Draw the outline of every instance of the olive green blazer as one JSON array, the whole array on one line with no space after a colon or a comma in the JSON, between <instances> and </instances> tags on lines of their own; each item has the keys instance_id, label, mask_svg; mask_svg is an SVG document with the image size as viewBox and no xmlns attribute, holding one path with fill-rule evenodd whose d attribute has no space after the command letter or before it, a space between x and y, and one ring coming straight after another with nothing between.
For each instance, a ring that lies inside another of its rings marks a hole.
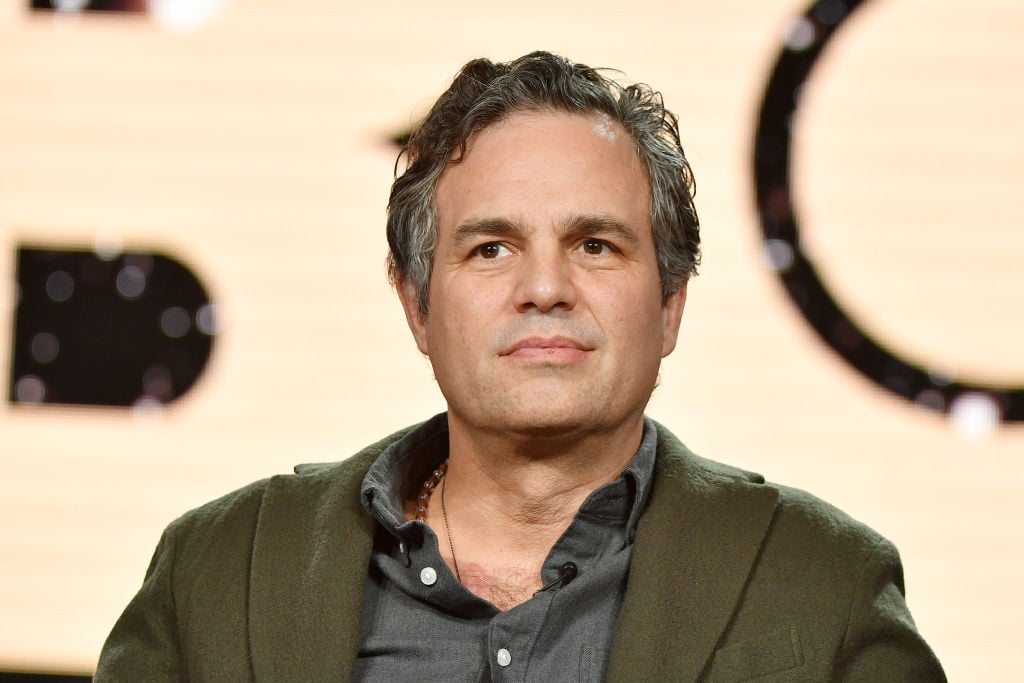
<instances>
[{"instance_id":1,"label":"olive green blazer","mask_svg":"<svg viewBox=\"0 0 1024 683\"><path fill-rule=\"evenodd\" d=\"M904 601L902 571L896 549L878 534L804 492L764 483L762 477L696 457L660 424L655 474L650 502L638 525L625 598L618 621L607 673L608 681L945 681L936 658L917 632ZM374 525L360 504L360 482L372 462L403 430L340 463L297 468L297 474L262 480L184 515L165 530L140 590L117 622L101 653L97 681L313 681L348 680L360 643L362 594L372 546Z\"/></svg>"}]
</instances>

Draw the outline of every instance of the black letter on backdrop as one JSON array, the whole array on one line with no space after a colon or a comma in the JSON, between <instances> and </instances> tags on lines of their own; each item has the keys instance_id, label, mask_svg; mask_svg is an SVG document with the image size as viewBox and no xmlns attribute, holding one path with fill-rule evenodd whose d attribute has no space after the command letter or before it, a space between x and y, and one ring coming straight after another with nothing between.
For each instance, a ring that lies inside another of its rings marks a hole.
<instances>
[{"instance_id":1,"label":"black letter on backdrop","mask_svg":"<svg viewBox=\"0 0 1024 683\"><path fill-rule=\"evenodd\" d=\"M14 404L71 404L101 406L126 406L169 403L181 397L196 381L210 357L215 331L214 310L200 281L186 266L168 256L155 253L124 253L105 257L91 251L21 246L17 252L17 284L9 399Z\"/></svg>"},{"instance_id":2,"label":"black letter on backdrop","mask_svg":"<svg viewBox=\"0 0 1024 683\"><path fill-rule=\"evenodd\" d=\"M766 250L790 298L823 341L859 372L886 390L934 410L948 411L959 397L973 395L987 396L998 407L1004 421L1024 422L1024 387L990 386L945 378L883 346L859 325L832 296L814 265L801 249L797 215L790 186L792 123L799 101L799 91L830 37L860 4L861 0L820 0L812 5L798 22L792 36L777 59L767 85L759 114L754 149L754 170L757 200Z\"/></svg>"}]
</instances>

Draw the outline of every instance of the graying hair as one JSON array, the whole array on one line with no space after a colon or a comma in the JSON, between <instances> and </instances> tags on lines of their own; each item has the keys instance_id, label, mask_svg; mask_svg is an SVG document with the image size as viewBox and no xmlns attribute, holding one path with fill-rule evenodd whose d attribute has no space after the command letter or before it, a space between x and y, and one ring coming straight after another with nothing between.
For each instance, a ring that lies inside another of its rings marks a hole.
<instances>
[{"instance_id":1,"label":"graying hair","mask_svg":"<svg viewBox=\"0 0 1024 683\"><path fill-rule=\"evenodd\" d=\"M582 114L601 112L620 124L632 137L650 178L652 191L651 220L664 302L696 273L700 258L699 222L693 202L694 180L680 143L676 116L664 107L661 95L642 83L623 86L583 64L575 64L562 57L545 52L535 52L504 64L478 58L466 64L410 137L398 159L388 207L387 236L390 249L387 262L389 280L397 287L404 281L414 286L420 311L426 314L429 304L429 289L438 231L435 202L436 183L449 164L460 163L471 136L517 112L546 110ZM407 167L400 176L397 169L404 155Z\"/></svg>"}]
</instances>

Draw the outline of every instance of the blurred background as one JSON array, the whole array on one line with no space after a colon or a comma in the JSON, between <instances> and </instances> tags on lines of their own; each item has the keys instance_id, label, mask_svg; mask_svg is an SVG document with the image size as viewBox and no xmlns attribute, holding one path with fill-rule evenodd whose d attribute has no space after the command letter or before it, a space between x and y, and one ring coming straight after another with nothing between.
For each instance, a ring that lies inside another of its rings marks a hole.
<instances>
[{"instance_id":1,"label":"blurred background","mask_svg":"<svg viewBox=\"0 0 1024 683\"><path fill-rule=\"evenodd\" d=\"M395 2L180 0L96 3L0 0L0 377L6 386L0 417L0 670L89 675L107 632L139 585L162 528L186 509L301 462L341 460L375 439L445 409L426 360L417 353L384 272L384 216L397 145L465 61L478 55L504 60L541 48L654 85L676 113L696 177L704 240L703 273L692 282L678 350L666 361L649 412L703 456L762 472L768 479L810 490L877 529L901 548L911 612L953 680L1021 680L1024 603L1017 588L1024 571L1024 431L1019 414L1024 377L1024 49L1024 5L1017 0L874 0L857 3L774 0ZM791 94L788 194L801 231L796 241L764 240L754 181L755 138L769 77L780 54L812 54L833 29L807 80ZM821 340L782 282L795 254L813 262L828 293L849 316L853 339L874 338L896 360L873 376L853 369L840 347ZM922 369L931 384L915 394L898 381L900 362Z\"/></svg>"}]
</instances>

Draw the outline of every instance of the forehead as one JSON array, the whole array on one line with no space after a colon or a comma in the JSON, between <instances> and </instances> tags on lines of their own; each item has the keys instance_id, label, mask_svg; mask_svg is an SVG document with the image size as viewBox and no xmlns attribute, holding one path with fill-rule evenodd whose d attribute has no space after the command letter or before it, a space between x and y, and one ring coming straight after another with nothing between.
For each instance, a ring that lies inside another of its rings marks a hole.
<instances>
[{"instance_id":1,"label":"forehead","mask_svg":"<svg viewBox=\"0 0 1024 683\"><path fill-rule=\"evenodd\" d=\"M474 135L468 142L465 154L446 168L438 182L436 201L439 223L442 229L468 217L485 219L490 214L513 218L528 217L534 220L571 214L601 213L614 215L631 223L649 224L651 190L647 172L631 136L617 121L604 114L575 114L545 111L516 113Z\"/></svg>"}]
</instances>

